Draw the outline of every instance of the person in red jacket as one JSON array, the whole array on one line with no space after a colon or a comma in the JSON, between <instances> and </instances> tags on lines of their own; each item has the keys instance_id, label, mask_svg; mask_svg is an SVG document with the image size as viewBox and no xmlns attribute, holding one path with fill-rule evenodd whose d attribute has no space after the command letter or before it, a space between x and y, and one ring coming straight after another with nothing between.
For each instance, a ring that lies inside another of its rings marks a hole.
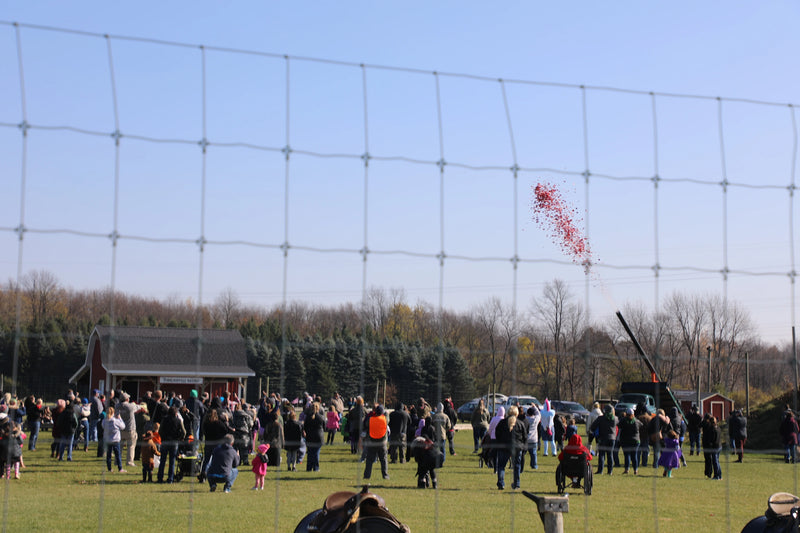
<instances>
[{"instance_id":1,"label":"person in red jacket","mask_svg":"<svg viewBox=\"0 0 800 533\"><path fill-rule=\"evenodd\" d=\"M573 434L569 439L567 446L565 446L558 456L559 461L563 460L565 454L572 455L576 455L585 454L587 465L593 457L591 451L583 445L581 436L578 434Z\"/></svg>"}]
</instances>

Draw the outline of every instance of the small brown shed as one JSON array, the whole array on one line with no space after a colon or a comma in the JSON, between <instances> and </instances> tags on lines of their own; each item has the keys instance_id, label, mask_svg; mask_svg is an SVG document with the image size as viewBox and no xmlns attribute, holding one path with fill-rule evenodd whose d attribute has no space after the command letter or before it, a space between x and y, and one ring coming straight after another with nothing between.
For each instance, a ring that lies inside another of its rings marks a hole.
<instances>
[{"instance_id":1,"label":"small brown shed","mask_svg":"<svg viewBox=\"0 0 800 533\"><path fill-rule=\"evenodd\" d=\"M699 405L698 402L698 392L689 390L674 390L673 392L676 398L680 403L684 413L688 413L693 405L698 405L701 415L709 413L716 417L718 421L723 421L727 419L730 414L734 409L734 404L733 400L715 392L699 392Z\"/></svg>"}]
</instances>

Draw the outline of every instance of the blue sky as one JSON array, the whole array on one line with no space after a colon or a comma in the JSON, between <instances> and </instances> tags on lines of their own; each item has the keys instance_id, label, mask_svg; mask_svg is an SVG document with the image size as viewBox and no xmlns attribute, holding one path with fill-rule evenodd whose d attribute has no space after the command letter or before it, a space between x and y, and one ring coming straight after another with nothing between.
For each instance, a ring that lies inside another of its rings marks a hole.
<instances>
[{"instance_id":1,"label":"blue sky","mask_svg":"<svg viewBox=\"0 0 800 533\"><path fill-rule=\"evenodd\" d=\"M799 104L797 2L551 3L407 2L403 3L215 2L43 2L3 3L0 22L19 22L29 135L24 159L19 127L23 115L14 27L0 24L0 279L15 278L19 263L16 228L22 219L29 229L22 246L22 271L45 267L74 289L106 286L157 297L211 301L227 286L248 303L275 304L283 295L283 256L277 245L289 240L287 297L326 304L360 300L363 286L404 287L410 299L439 304L441 282L443 306L464 310L495 295L525 311L547 281L562 278L600 321L625 301L653 306L655 255L663 268L657 290L661 299L674 290L721 292L721 268L752 273L728 277L728 296L746 305L766 340L788 341L792 315L788 271L792 268L789 197L796 134L789 107L754 105L737 99ZM595 285L585 295L583 275L530 220L529 188L541 180L557 183L583 216L588 201L587 231L610 302ZM118 200L115 212L115 149L109 133L115 130L114 100L121 130ZM635 92L586 90L587 142L584 146L582 92L577 86L624 88ZM108 238L116 221L121 238L114 266ZM722 96L723 166L718 101L666 95ZM592 178L587 195L582 176L587 159L591 173L630 180ZM111 35L115 91L110 87L109 50L101 34ZM442 276L435 256L443 247L447 255L472 259L448 259ZM749 186L730 188L724 204L720 184L724 172L729 181ZM515 290L510 259L516 251L522 259ZM204 159L198 146L204 127L211 144ZM207 241L202 266L195 241L202 232ZM288 172L281 152L288 139L293 151ZM652 178L657 166L660 182L656 214ZM515 206L511 165L520 165ZM89 35L48 31L26 25L78 30ZM443 155L447 163L442 184L435 163ZM478 76L438 76L439 108L434 71ZM192 45L174 46L119 37L132 37ZM365 187L364 152L372 155ZM284 54L290 56L288 101ZM202 82L201 44L205 46L205 87ZM366 269L357 249L370 248ZM656 131L650 91L656 92ZM501 89L505 89L513 143Z\"/></svg>"}]
</instances>

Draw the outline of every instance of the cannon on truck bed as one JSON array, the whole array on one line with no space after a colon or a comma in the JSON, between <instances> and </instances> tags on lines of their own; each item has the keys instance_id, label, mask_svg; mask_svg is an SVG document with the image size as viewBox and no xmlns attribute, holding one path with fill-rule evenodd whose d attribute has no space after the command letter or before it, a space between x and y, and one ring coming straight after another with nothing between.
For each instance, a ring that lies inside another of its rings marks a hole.
<instances>
[{"instance_id":1,"label":"cannon on truck bed","mask_svg":"<svg viewBox=\"0 0 800 533\"><path fill-rule=\"evenodd\" d=\"M655 409L663 409L665 413L669 415L673 407L676 407L679 413L683 416L683 412L680 404L672 392L668 383L660 380L655 368L639 343L620 312L617 310L616 314L634 345L641 358L643 359L651 374L651 382L626 382L622 383L621 388L622 397L627 394L633 394L648 395L652 397Z\"/></svg>"}]
</instances>

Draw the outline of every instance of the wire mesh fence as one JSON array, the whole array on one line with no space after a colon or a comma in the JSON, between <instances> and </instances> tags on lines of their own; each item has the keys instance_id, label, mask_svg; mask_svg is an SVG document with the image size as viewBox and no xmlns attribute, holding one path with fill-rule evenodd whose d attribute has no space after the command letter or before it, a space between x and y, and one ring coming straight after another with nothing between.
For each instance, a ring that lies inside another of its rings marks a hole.
<instances>
[{"instance_id":1,"label":"wire mesh fence","mask_svg":"<svg viewBox=\"0 0 800 533\"><path fill-rule=\"evenodd\" d=\"M371 286L400 287L440 312L497 296L519 313L550 278L563 277L574 290L582 291L587 323L632 298L657 308L666 293L677 290L716 290L726 299L745 301L766 338L784 342L795 323L794 213L798 139L795 105L739 98L667 93L364 64L2 22L0 137L3 194L0 200L0 269L18 283L28 268L50 268L77 286L110 286L111 291L139 292L203 305L228 286L250 301L284 306L297 299L317 302L364 301ZM537 183L558 183L575 205L595 254L591 265L577 264L531 224L530 189ZM374 387L361 373L360 391ZM54 386L43 376L34 388Z\"/></svg>"}]
</instances>

